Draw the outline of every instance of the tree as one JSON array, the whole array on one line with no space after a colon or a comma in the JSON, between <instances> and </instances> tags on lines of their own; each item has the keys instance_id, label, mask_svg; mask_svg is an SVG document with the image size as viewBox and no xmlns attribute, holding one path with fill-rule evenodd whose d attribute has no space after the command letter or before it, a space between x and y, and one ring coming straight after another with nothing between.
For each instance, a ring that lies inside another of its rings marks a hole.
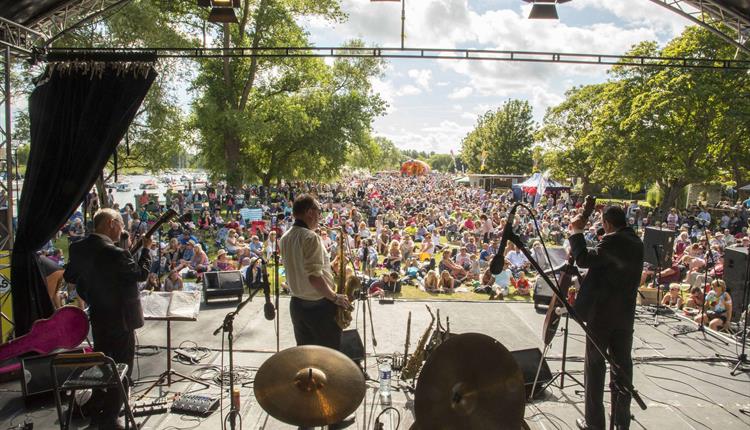
<instances>
[{"instance_id":1,"label":"tree","mask_svg":"<svg viewBox=\"0 0 750 430\"><path fill-rule=\"evenodd\" d=\"M721 89L733 88L734 93L747 94L747 80L742 71L718 71L675 67L667 68L635 68L631 66L616 66L611 71L616 80L608 92L609 101L600 118L600 129L608 129L617 142L616 169L627 185L640 185L656 182L664 193L662 208L673 206L683 188L690 183L714 180L726 157L721 153L726 150L728 135L721 130L727 110L734 110L733 102L736 97ZM637 45L631 53L677 57L732 58L733 48L707 30L697 27L688 27L680 36L672 40L658 53L653 43Z\"/></svg>"},{"instance_id":2,"label":"tree","mask_svg":"<svg viewBox=\"0 0 750 430\"><path fill-rule=\"evenodd\" d=\"M544 167L550 169L553 176L581 178L583 186L583 194L591 193L593 178L607 176L596 169L603 163L597 163L598 155L602 152L601 134L595 132L594 123L601 114L602 105L605 103L604 92L608 84L597 84L578 87L568 90L565 95L566 99L560 104L547 110L544 118L543 125L537 133L536 138L546 144L542 159Z\"/></svg>"},{"instance_id":3,"label":"tree","mask_svg":"<svg viewBox=\"0 0 750 430\"><path fill-rule=\"evenodd\" d=\"M427 161L431 168L431 169L442 172L455 172L455 165L453 161L453 157L449 154L432 154Z\"/></svg>"},{"instance_id":4,"label":"tree","mask_svg":"<svg viewBox=\"0 0 750 430\"><path fill-rule=\"evenodd\" d=\"M283 177L302 177L309 174L332 172L343 163L348 145L364 142L363 125L369 126L368 119L380 113L383 104L371 92L367 78L380 73L381 60L362 58L337 61L330 71L320 59L268 58L253 57L208 59L199 62L200 72L194 86L202 93L193 106L193 124L201 134L200 150L212 172L226 177L228 183L237 186L249 179L260 178L264 183ZM308 44L306 34L294 19L304 16L336 21L344 18L338 0L244 0L240 9L238 24L223 24L217 32L211 28L210 32L222 47L303 46ZM342 115L341 123L336 123L336 115Z\"/></svg>"},{"instance_id":5,"label":"tree","mask_svg":"<svg viewBox=\"0 0 750 430\"><path fill-rule=\"evenodd\" d=\"M481 171L497 173L528 173L532 167L531 148L534 142L533 135L535 126L532 117L532 109L527 101L515 100L508 100L499 108L495 111L488 111L478 119L477 125L462 141L462 154L463 160L468 166L471 171L477 172Z\"/></svg>"},{"instance_id":6,"label":"tree","mask_svg":"<svg viewBox=\"0 0 750 430\"><path fill-rule=\"evenodd\" d=\"M400 169L402 163L408 159L395 145L392 141L379 135L375 140L380 149L381 165L380 170L396 170Z\"/></svg>"}]
</instances>

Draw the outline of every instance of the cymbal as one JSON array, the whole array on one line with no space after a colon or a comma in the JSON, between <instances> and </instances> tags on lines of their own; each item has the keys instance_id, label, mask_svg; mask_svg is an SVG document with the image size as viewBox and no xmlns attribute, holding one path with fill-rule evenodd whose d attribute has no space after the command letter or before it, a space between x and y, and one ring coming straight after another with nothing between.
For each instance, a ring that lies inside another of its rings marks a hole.
<instances>
[{"instance_id":1,"label":"cymbal","mask_svg":"<svg viewBox=\"0 0 750 430\"><path fill-rule=\"evenodd\" d=\"M322 426L340 422L356 410L364 398L366 386L364 376L361 370L350 358L338 351L321 346L307 345L287 349L277 353L263 363L258 370L254 382L254 393L259 404L268 414L281 421L298 426Z\"/></svg>"},{"instance_id":2,"label":"cymbal","mask_svg":"<svg viewBox=\"0 0 750 430\"><path fill-rule=\"evenodd\" d=\"M418 378L414 402L416 422L420 428L461 429L499 429L518 430L523 428L525 400L525 391L523 375L513 356L501 343L490 337L479 333L466 333L451 337L440 345L430 356L424 365Z\"/></svg>"}]
</instances>

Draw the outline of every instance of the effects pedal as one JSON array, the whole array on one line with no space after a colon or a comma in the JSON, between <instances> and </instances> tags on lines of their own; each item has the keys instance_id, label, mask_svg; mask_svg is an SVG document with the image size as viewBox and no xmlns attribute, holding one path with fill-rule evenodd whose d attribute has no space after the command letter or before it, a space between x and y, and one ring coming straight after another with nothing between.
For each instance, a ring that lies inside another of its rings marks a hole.
<instances>
[{"instance_id":1,"label":"effects pedal","mask_svg":"<svg viewBox=\"0 0 750 430\"><path fill-rule=\"evenodd\" d=\"M187 394L181 396L172 404L171 411L173 412L194 415L207 416L214 412L219 407L219 399L217 396L201 395Z\"/></svg>"},{"instance_id":2,"label":"effects pedal","mask_svg":"<svg viewBox=\"0 0 750 430\"><path fill-rule=\"evenodd\" d=\"M137 402L132 405L132 410L135 417L139 417L157 414L166 412L169 410L169 406L170 400L164 398L160 398L152 401L141 402Z\"/></svg>"}]
</instances>

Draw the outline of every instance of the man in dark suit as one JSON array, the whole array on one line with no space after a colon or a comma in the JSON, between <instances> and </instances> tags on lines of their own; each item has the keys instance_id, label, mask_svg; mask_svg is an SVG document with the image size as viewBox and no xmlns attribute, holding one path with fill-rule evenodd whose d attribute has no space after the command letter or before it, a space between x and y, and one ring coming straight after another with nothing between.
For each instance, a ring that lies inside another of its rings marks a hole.
<instances>
[{"instance_id":1,"label":"man in dark suit","mask_svg":"<svg viewBox=\"0 0 750 430\"><path fill-rule=\"evenodd\" d=\"M572 234L569 238L572 253L578 266L589 270L582 284L575 303L575 311L591 330L600 347L609 352L622 373L621 377L628 383L632 382L632 360L631 356L636 298L643 262L643 243L631 228L627 227L624 209L611 205L603 212L602 221L605 234L595 248L587 249L583 231L587 220L580 215L571 222L570 229ZM579 419L577 424L580 429L604 430L605 426L603 395L606 364L605 360L595 347L591 340L587 338L585 365L585 421ZM630 396L617 390L610 381L612 397L612 418L618 430L628 430L630 422Z\"/></svg>"},{"instance_id":2,"label":"man in dark suit","mask_svg":"<svg viewBox=\"0 0 750 430\"><path fill-rule=\"evenodd\" d=\"M137 283L147 279L151 263L148 248L151 243L151 238L143 238L144 250L137 262L127 249L116 246L120 239L124 223L118 211L111 209L100 209L94 217L94 232L85 239L71 245L69 251L70 259L64 275L67 282L76 284L78 293L88 303L95 351L100 351L118 363L128 364L128 377L132 371L135 348L135 330L143 326L144 322ZM98 402L92 414L92 422L98 425L100 429L117 429L123 427L117 421L117 416L124 400L115 389L94 397Z\"/></svg>"}]
</instances>

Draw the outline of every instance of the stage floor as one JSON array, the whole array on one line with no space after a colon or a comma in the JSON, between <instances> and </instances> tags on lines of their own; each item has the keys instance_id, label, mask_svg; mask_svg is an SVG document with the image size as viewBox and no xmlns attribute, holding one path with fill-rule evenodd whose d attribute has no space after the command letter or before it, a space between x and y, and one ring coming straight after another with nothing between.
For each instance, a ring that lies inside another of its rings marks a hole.
<instances>
[{"instance_id":1,"label":"stage floor","mask_svg":"<svg viewBox=\"0 0 750 430\"><path fill-rule=\"evenodd\" d=\"M750 414L740 411L750 409L750 373L731 376L729 361L717 360L716 353L736 357L739 347L731 338L720 335L726 345L714 337L696 333L676 338L671 334L676 327L688 323L659 317L660 325L654 326L653 316L643 316L636 322L634 342L634 383L649 408L643 412L633 403L631 410L634 415L632 429L745 429L750 427ZM444 322L447 316L453 333L479 332L492 336L512 351L542 346L541 333L544 314L538 313L530 303L433 301L397 301L393 304L383 304L373 301L372 307L377 347L373 348L369 323L367 329L368 375L377 380L376 356L404 351L407 315L412 311L411 352L430 321L425 305L439 311ZM235 362L244 372L244 377L251 382L256 369L277 350L274 323L264 319L262 298L257 298L244 308L235 321ZM202 308L198 322L172 322L172 347L189 341L213 351L197 365L188 366L173 361L173 368L186 375L211 375L205 366L221 366L222 338L211 334L236 303L218 301ZM575 429L575 419L582 417L584 405L580 388L567 378L564 390L553 386L538 400L526 405L525 416L531 429ZM56 411L51 397L25 405L18 380L0 384L0 428L4 429L30 420L37 429L58 429ZM166 369L166 322L149 321L137 334L139 344L160 346L158 354L139 357L133 376L143 383ZM205 418L169 413L138 418L144 429L219 429L229 405L224 401L224 410ZM271 417L260 408L254 397L251 385L240 388L242 429L284 429L295 428ZM386 407L380 404L377 381L369 381L365 399L356 412L350 429L374 429L376 416ZM582 382L584 338L580 329L571 322L568 349L568 370ZM391 404L401 412L400 429L407 429L413 422L413 395L405 390L394 389ZM288 299L281 298L280 348L295 346L288 311ZM219 395L220 389L214 385L207 389L195 384L176 383L160 393L191 392ZM557 336L547 357L552 373L559 371L563 337ZM391 411L384 413L385 429L397 429L397 415ZM71 427L75 429L88 428L88 419L75 419ZM360 333L364 336L360 305L355 315ZM147 384L138 383L132 392L134 397L143 391ZM158 389L149 393L148 398L160 396Z\"/></svg>"}]
</instances>

